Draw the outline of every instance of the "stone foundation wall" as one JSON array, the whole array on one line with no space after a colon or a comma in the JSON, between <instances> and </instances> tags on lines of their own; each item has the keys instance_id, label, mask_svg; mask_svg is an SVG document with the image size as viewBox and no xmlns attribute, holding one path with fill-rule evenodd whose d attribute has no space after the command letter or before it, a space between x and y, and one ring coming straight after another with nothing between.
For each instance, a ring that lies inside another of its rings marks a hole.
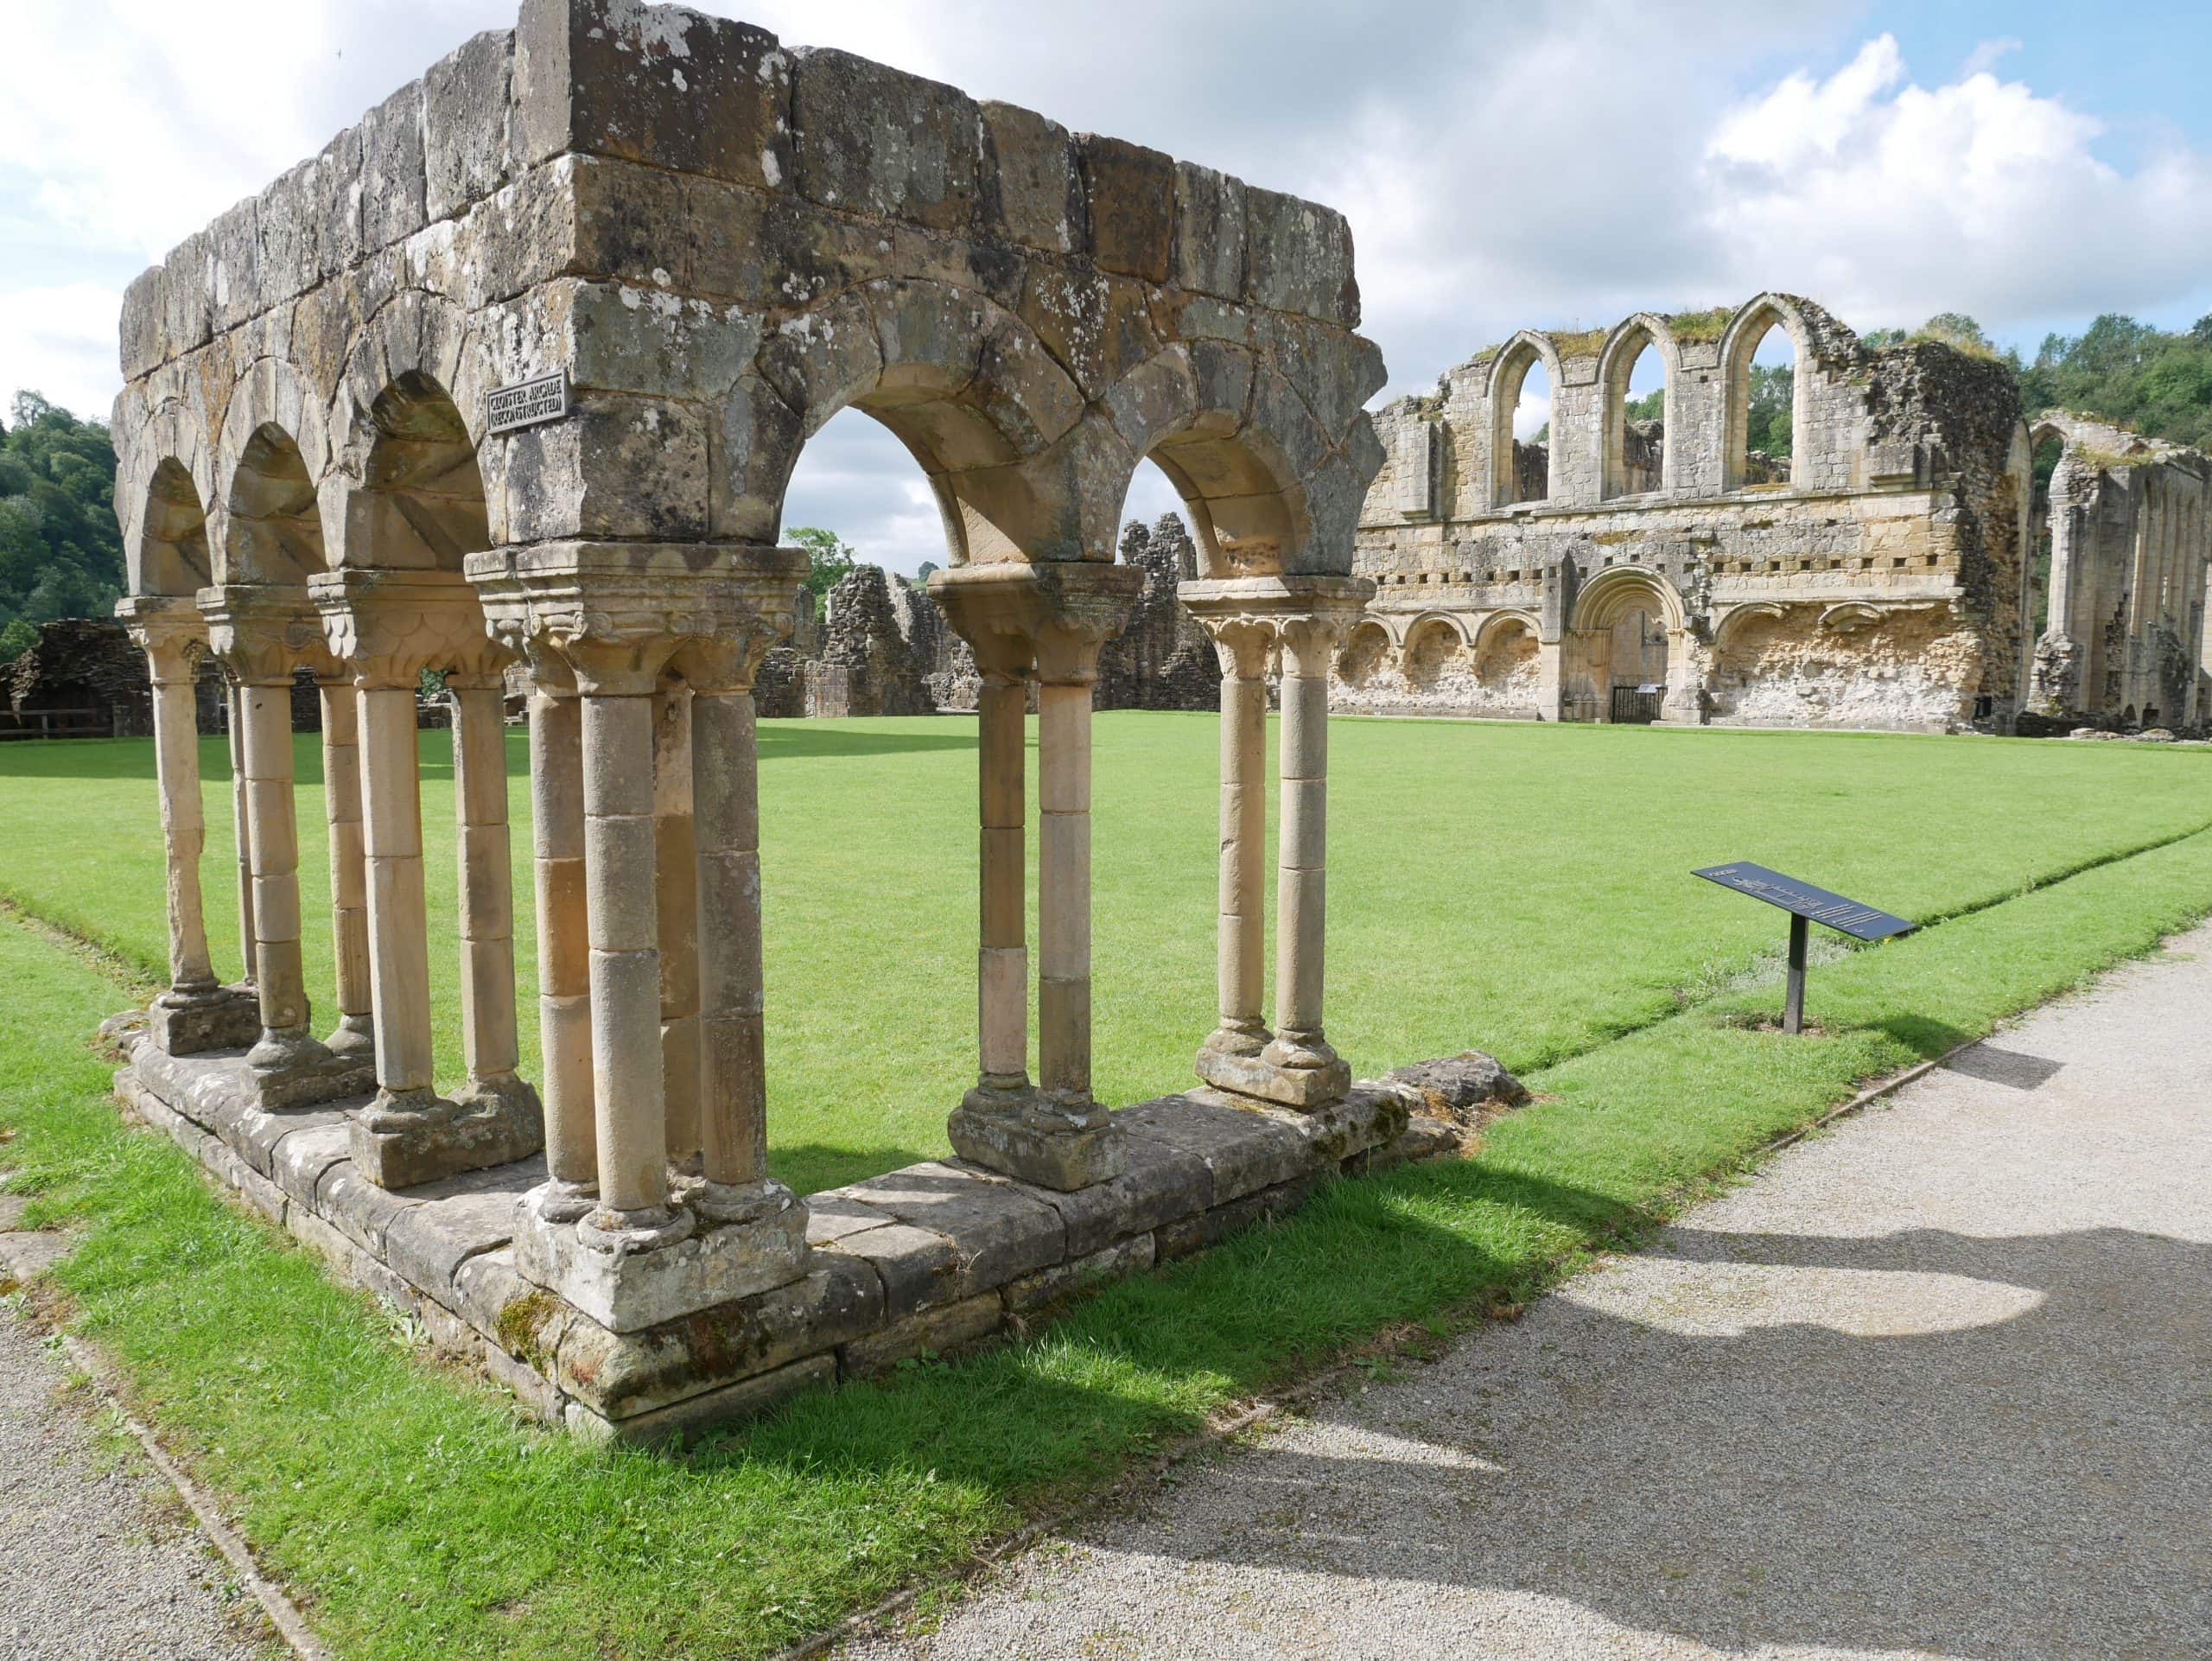
<instances>
[{"instance_id":1,"label":"stone foundation wall","mask_svg":"<svg viewBox=\"0 0 2212 1661\"><path fill-rule=\"evenodd\" d=\"M142 1034L125 1037L130 1061L116 1076L124 1110L169 1136L249 1206L318 1252L345 1278L419 1319L435 1346L477 1364L540 1417L588 1435L646 1440L760 1411L799 1388L880 1371L919 1352L944 1353L1015 1329L1093 1284L1192 1253L1302 1202L1322 1181L1456 1148L1461 1123L1484 1102L1526 1099L1512 1078L1475 1054L1354 1087L1344 1103L1306 1113L1199 1091L1149 1101L1115 1115L1129 1138L1126 1174L1077 1193L1054 1193L957 1161L930 1161L809 1197L808 1272L791 1283L656 1327L617 1334L519 1276L512 1249L522 1196L545 1176L542 1157L391 1193L368 1182L347 1155L346 1113L359 1099L272 1113L251 1106L235 1053L170 1057Z\"/></svg>"}]
</instances>

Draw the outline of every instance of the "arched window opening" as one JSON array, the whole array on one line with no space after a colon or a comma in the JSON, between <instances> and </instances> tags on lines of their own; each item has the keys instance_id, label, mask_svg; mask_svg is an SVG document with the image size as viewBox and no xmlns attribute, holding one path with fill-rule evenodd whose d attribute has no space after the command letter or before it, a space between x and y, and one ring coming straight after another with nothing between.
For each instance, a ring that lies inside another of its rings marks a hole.
<instances>
[{"instance_id":1,"label":"arched window opening","mask_svg":"<svg viewBox=\"0 0 2212 1661\"><path fill-rule=\"evenodd\" d=\"M1785 486L1793 480L1796 448L1796 365L1795 341L1781 315L1770 308L1762 317L1755 317L1738 341L1729 368L1728 405L1729 419L1728 484L1731 489Z\"/></svg>"},{"instance_id":2,"label":"arched window opening","mask_svg":"<svg viewBox=\"0 0 2212 1661\"><path fill-rule=\"evenodd\" d=\"M1466 677L1469 654L1458 632L1440 617L1418 624L1408 637L1404 651L1404 675L1409 688L1418 698L1433 699L1446 696Z\"/></svg>"},{"instance_id":3,"label":"arched window opening","mask_svg":"<svg viewBox=\"0 0 2212 1661\"><path fill-rule=\"evenodd\" d=\"M1531 353L1506 406L1510 410L1510 460L1506 471L1506 490L1502 501L1508 503L1541 500L1548 498L1551 436L1552 390L1548 371L1541 357Z\"/></svg>"},{"instance_id":4,"label":"arched window opening","mask_svg":"<svg viewBox=\"0 0 2212 1661\"><path fill-rule=\"evenodd\" d=\"M1667 384L1664 357L1656 342L1646 333L1639 344L1630 340L1617 355L1606 395L1605 494L1610 497L1647 493L1665 487L1664 458Z\"/></svg>"},{"instance_id":5,"label":"arched window opening","mask_svg":"<svg viewBox=\"0 0 2212 1661\"><path fill-rule=\"evenodd\" d=\"M2032 504L2030 517L2033 537L2030 577L2033 607L2031 640L2039 640L2049 626L2052 605L2051 575L2054 541L2052 480L2064 449L2063 440L2056 431L2046 430L2034 446L2031 455Z\"/></svg>"},{"instance_id":6,"label":"arched window opening","mask_svg":"<svg viewBox=\"0 0 2212 1661\"><path fill-rule=\"evenodd\" d=\"M187 598L213 581L207 536L205 512L191 475L181 462L172 457L159 463L149 483L143 531L140 591L156 596Z\"/></svg>"},{"instance_id":7,"label":"arched window opening","mask_svg":"<svg viewBox=\"0 0 2212 1661\"><path fill-rule=\"evenodd\" d=\"M1217 654L1205 630L1177 596L1178 585L1201 576L1204 563L1191 522L1194 513L1165 470L1148 458L1135 469L1121 514L1116 555L1121 563L1141 570L1144 580L1125 627L1102 645L1093 703L1096 710L1130 709L1212 710L1219 706L1219 671Z\"/></svg>"}]
</instances>

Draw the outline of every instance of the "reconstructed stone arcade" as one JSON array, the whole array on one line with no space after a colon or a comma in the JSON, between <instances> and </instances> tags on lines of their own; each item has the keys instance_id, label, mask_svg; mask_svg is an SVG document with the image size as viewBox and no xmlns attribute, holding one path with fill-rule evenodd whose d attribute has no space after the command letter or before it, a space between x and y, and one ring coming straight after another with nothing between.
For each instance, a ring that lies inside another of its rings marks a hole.
<instances>
[{"instance_id":1,"label":"reconstructed stone arcade","mask_svg":"<svg viewBox=\"0 0 2212 1661\"><path fill-rule=\"evenodd\" d=\"M2001 366L1923 339L1875 351L1810 301L1770 293L1729 312L1633 315L1613 328L1567 335L1525 331L1449 372L1432 396L1398 400L1376 417L1388 456L1361 512L1357 566L1380 590L1335 665L1338 709L1566 720L1944 729L2010 727L2026 700L2031 633L2030 446L2012 382ZM1753 353L1777 327L1793 348L1792 455L1778 463L1746 447ZM1541 364L1552 389L1548 443L1516 442L1512 418L1531 366ZM1656 424L1630 419L1630 375L1648 347L1665 371L1663 416Z\"/></svg>"},{"instance_id":2,"label":"reconstructed stone arcade","mask_svg":"<svg viewBox=\"0 0 2212 1661\"><path fill-rule=\"evenodd\" d=\"M1326 1040L1322 1015L1328 666L1373 585L1350 571L1358 505L1383 457L1362 408L1383 372L1358 322L1349 233L1335 213L833 51L791 50L750 26L620 0L529 0L516 30L475 38L131 286L115 423L132 593L120 609L153 665L174 970L118 1087L263 1208L577 1429L642 1435L981 1335L1083 1280L1193 1247L1403 1138L1410 1097L1400 1085L1354 1085ZM777 544L785 483L807 436L849 404L888 425L925 468L944 510L950 561L929 588L980 674L978 1081L949 1120L958 1157L801 1200L772 1178L767 1155L753 675L792 626L804 558ZM1141 575L1112 557L1131 472L1149 455L1183 493L1204 572L1181 591L1219 647L1223 729L1218 1023L1198 1050L1204 1089L1110 1114L1090 1090L1090 718L1100 651L1128 618ZM426 667L454 690L467 1079L435 1077L414 692ZM234 682L243 983L217 984L202 910L193 668L210 651ZM303 665L321 686L336 1015L315 1020L303 964L289 685ZM527 670L542 1054L533 1085L518 1052L501 677ZM1282 673L1275 1011L1262 1009L1265 674ZM1025 914L1025 703L1039 709L1035 1031ZM535 424L493 430L493 390L562 372L567 400Z\"/></svg>"}]
</instances>

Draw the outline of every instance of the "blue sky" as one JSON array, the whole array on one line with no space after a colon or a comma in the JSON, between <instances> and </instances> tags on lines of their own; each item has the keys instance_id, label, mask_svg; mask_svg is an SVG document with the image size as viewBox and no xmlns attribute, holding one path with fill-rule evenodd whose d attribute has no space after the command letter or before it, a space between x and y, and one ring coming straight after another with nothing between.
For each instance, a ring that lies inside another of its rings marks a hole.
<instances>
[{"instance_id":1,"label":"blue sky","mask_svg":"<svg viewBox=\"0 0 2212 1661\"><path fill-rule=\"evenodd\" d=\"M2111 309L2177 328L2212 309L2212 39L2203 5L1877 4L1823 0L1118 0L1111 11L1006 0L717 0L791 42L840 46L1047 112L1075 129L1113 132L1344 207L1357 237L1367 323L1403 393L1517 326L1598 328L1633 310L1735 303L1767 287L1807 292L1862 329L1963 309L2024 352ZM170 245L270 179L476 29L511 25L516 0L16 0L0 70L0 401L24 385L95 414L117 390L113 323L123 285ZM810 445L789 503L789 523L827 523L895 569L938 555L938 520L911 461L862 416L845 416ZM1132 502L1147 518L1170 504L1156 478Z\"/></svg>"}]
</instances>

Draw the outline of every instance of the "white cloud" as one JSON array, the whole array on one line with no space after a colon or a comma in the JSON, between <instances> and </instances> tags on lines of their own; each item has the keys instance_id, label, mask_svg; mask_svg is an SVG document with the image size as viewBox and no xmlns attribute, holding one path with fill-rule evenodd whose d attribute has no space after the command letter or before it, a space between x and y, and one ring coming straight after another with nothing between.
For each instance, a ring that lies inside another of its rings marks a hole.
<instances>
[{"instance_id":1,"label":"white cloud","mask_svg":"<svg viewBox=\"0 0 2212 1661\"><path fill-rule=\"evenodd\" d=\"M2023 49L2024 42L2017 35L1990 38L1978 42L1965 61L1961 72L1962 77L1968 77L1989 70L2005 57Z\"/></svg>"},{"instance_id":2,"label":"white cloud","mask_svg":"<svg viewBox=\"0 0 2212 1661\"><path fill-rule=\"evenodd\" d=\"M17 391L36 391L53 404L105 420L118 384L115 368L119 293L98 284L82 283L26 289L0 295L0 411L11 405Z\"/></svg>"}]
</instances>

